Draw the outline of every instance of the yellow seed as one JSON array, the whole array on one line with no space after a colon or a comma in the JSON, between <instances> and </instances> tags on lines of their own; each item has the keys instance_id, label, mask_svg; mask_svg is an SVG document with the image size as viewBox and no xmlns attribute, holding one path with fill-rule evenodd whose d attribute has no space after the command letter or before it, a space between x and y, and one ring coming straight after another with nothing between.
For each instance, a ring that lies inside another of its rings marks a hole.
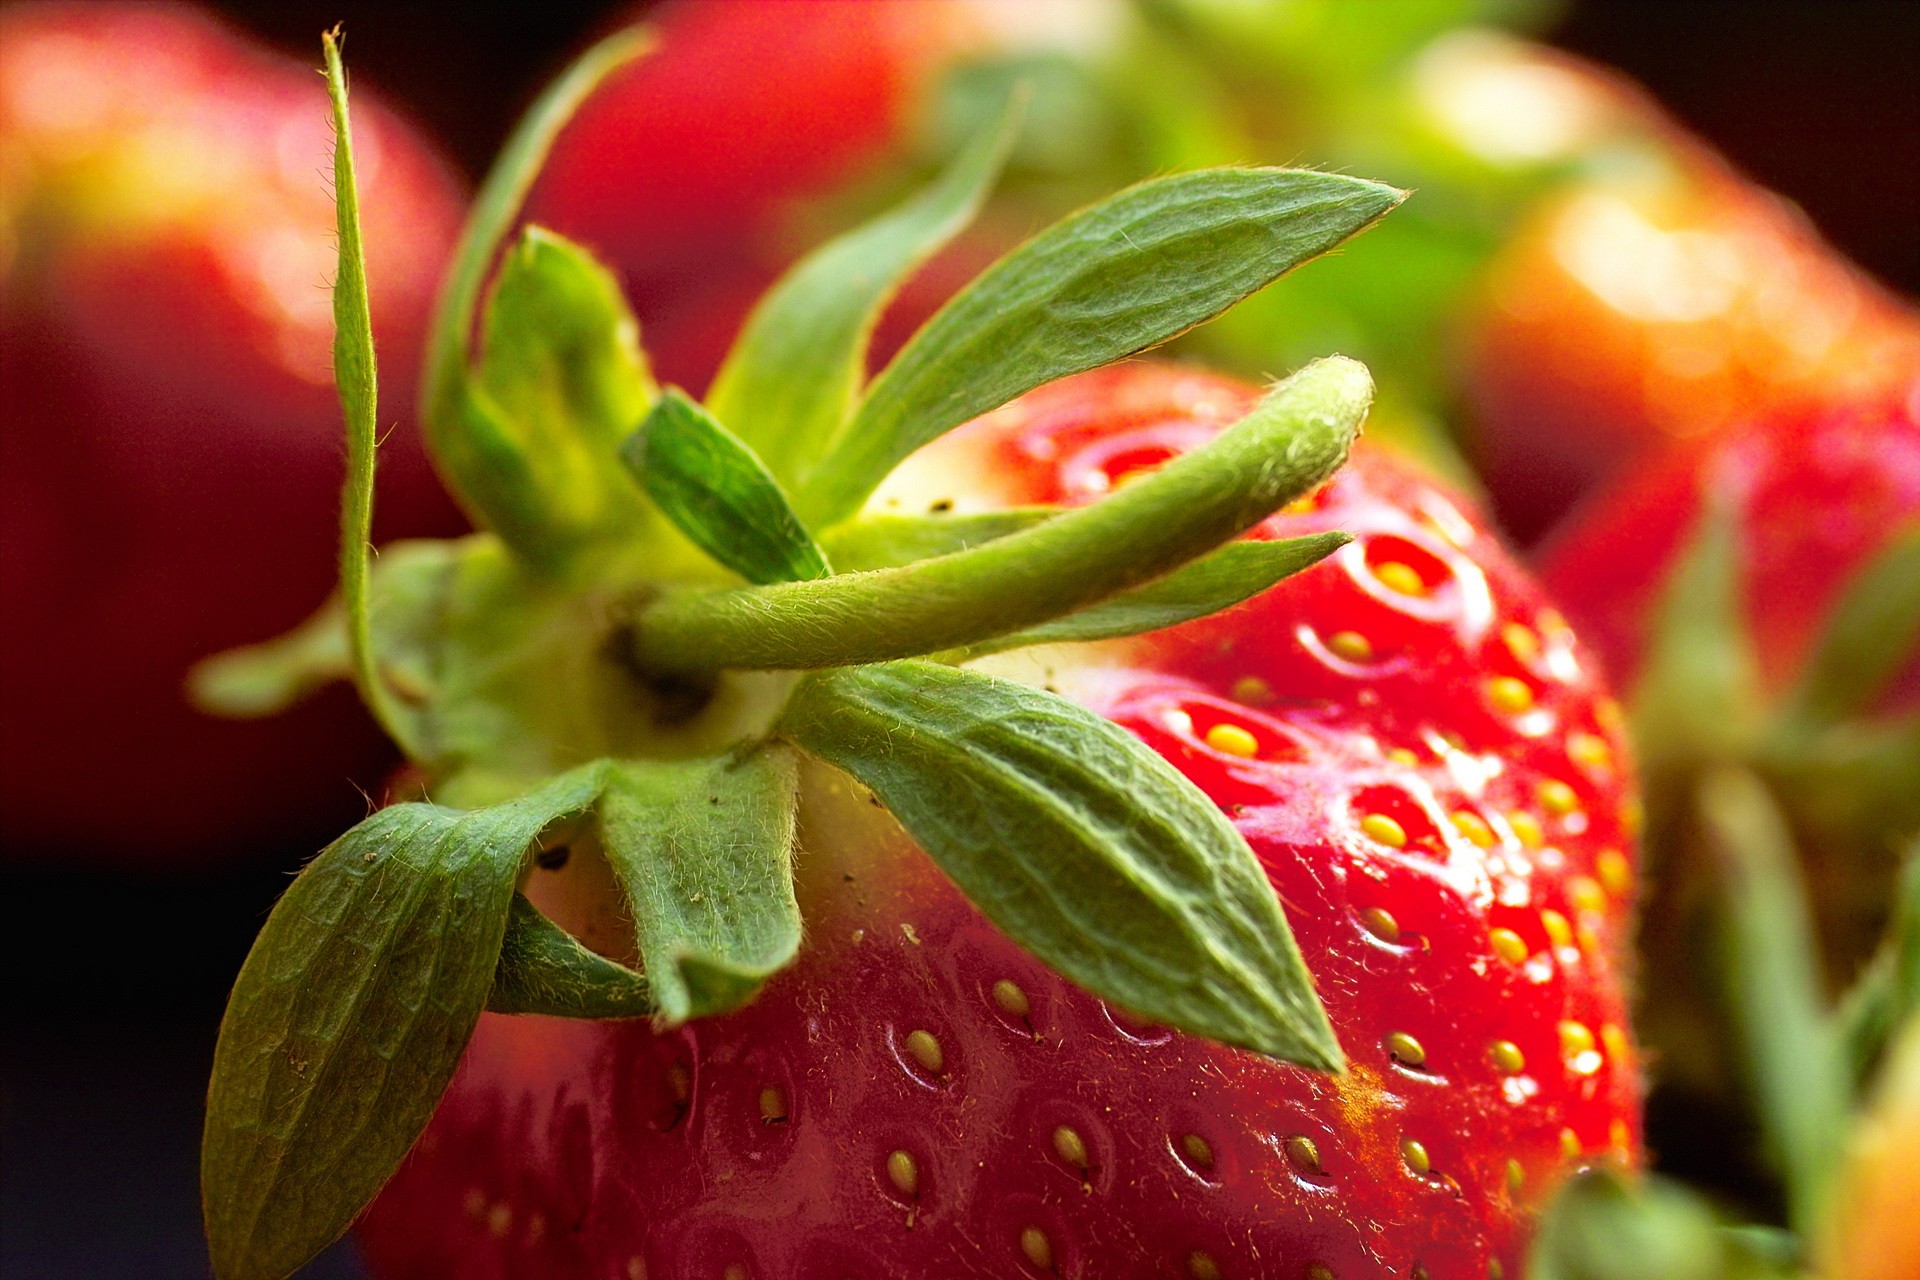
<instances>
[{"instance_id":1,"label":"yellow seed","mask_svg":"<svg viewBox=\"0 0 1920 1280\"><path fill-rule=\"evenodd\" d=\"M1602 697L1596 701L1594 708L1594 716L1597 723L1603 728L1615 734L1625 733L1627 722L1623 709L1617 700L1609 697Z\"/></svg>"},{"instance_id":2,"label":"yellow seed","mask_svg":"<svg viewBox=\"0 0 1920 1280\"><path fill-rule=\"evenodd\" d=\"M1642 830L1645 820L1645 807L1640 797L1636 795L1628 798L1621 806L1620 817L1623 826L1629 834L1637 836Z\"/></svg>"},{"instance_id":3,"label":"yellow seed","mask_svg":"<svg viewBox=\"0 0 1920 1280\"><path fill-rule=\"evenodd\" d=\"M1526 1179L1526 1174L1524 1168L1517 1159L1509 1158L1506 1163L1506 1181L1510 1194L1517 1194L1524 1186Z\"/></svg>"},{"instance_id":4,"label":"yellow seed","mask_svg":"<svg viewBox=\"0 0 1920 1280\"><path fill-rule=\"evenodd\" d=\"M906 1039L906 1047L913 1058L928 1072L937 1073L944 1068L944 1052L938 1040L928 1030L914 1030Z\"/></svg>"},{"instance_id":5,"label":"yellow seed","mask_svg":"<svg viewBox=\"0 0 1920 1280\"><path fill-rule=\"evenodd\" d=\"M1263 706L1272 702L1274 698L1273 690L1266 681L1256 676L1242 676L1235 681L1231 689L1231 697L1236 701L1253 706Z\"/></svg>"},{"instance_id":6,"label":"yellow seed","mask_svg":"<svg viewBox=\"0 0 1920 1280\"><path fill-rule=\"evenodd\" d=\"M1402 595L1421 596L1427 594L1427 585L1417 571L1401 561L1388 561L1372 567L1375 578L1391 590Z\"/></svg>"},{"instance_id":7,"label":"yellow seed","mask_svg":"<svg viewBox=\"0 0 1920 1280\"><path fill-rule=\"evenodd\" d=\"M1288 1138L1285 1143L1285 1151L1290 1161L1298 1168L1305 1172L1317 1174L1322 1170L1317 1144L1311 1138L1304 1135L1296 1135Z\"/></svg>"},{"instance_id":8,"label":"yellow seed","mask_svg":"<svg viewBox=\"0 0 1920 1280\"><path fill-rule=\"evenodd\" d=\"M1308 1267L1307 1274L1307 1280L1337 1280L1335 1273L1323 1263L1315 1262Z\"/></svg>"},{"instance_id":9,"label":"yellow seed","mask_svg":"<svg viewBox=\"0 0 1920 1280\"><path fill-rule=\"evenodd\" d=\"M487 1225L490 1233L497 1238L503 1239L510 1233L512 1222L512 1207L502 1201L492 1206L487 1217Z\"/></svg>"},{"instance_id":10,"label":"yellow seed","mask_svg":"<svg viewBox=\"0 0 1920 1280\"><path fill-rule=\"evenodd\" d=\"M1190 1280L1222 1280L1222 1273L1213 1258L1203 1251L1195 1251L1189 1254L1187 1260L1187 1270Z\"/></svg>"},{"instance_id":11,"label":"yellow seed","mask_svg":"<svg viewBox=\"0 0 1920 1280\"><path fill-rule=\"evenodd\" d=\"M1580 1139L1572 1128L1563 1128L1559 1136L1561 1149L1564 1156L1571 1159L1581 1154L1582 1146Z\"/></svg>"},{"instance_id":12,"label":"yellow seed","mask_svg":"<svg viewBox=\"0 0 1920 1280\"><path fill-rule=\"evenodd\" d=\"M1596 870L1600 882L1608 892L1616 896L1623 896L1631 890L1633 883L1633 870L1629 859L1618 849L1608 848L1602 850L1596 858Z\"/></svg>"},{"instance_id":13,"label":"yellow seed","mask_svg":"<svg viewBox=\"0 0 1920 1280\"><path fill-rule=\"evenodd\" d=\"M1489 939L1496 955L1506 963L1517 964L1524 962L1530 953L1528 946L1518 933L1511 929L1502 927L1495 927L1489 931Z\"/></svg>"},{"instance_id":14,"label":"yellow seed","mask_svg":"<svg viewBox=\"0 0 1920 1280\"><path fill-rule=\"evenodd\" d=\"M1501 637L1512 656L1523 665L1530 665L1540 657L1541 647L1537 634L1525 625L1511 621L1501 628Z\"/></svg>"},{"instance_id":15,"label":"yellow seed","mask_svg":"<svg viewBox=\"0 0 1920 1280\"><path fill-rule=\"evenodd\" d=\"M759 1096L759 1106L762 1120L766 1123L776 1123L785 1121L789 1114L786 1096L783 1090L774 1086L768 1086L762 1090Z\"/></svg>"},{"instance_id":16,"label":"yellow seed","mask_svg":"<svg viewBox=\"0 0 1920 1280\"><path fill-rule=\"evenodd\" d=\"M1511 676L1497 676L1487 682L1487 693L1490 701L1497 710L1511 714L1523 712L1532 707L1534 700L1533 690L1523 681Z\"/></svg>"},{"instance_id":17,"label":"yellow seed","mask_svg":"<svg viewBox=\"0 0 1920 1280\"><path fill-rule=\"evenodd\" d=\"M1488 1262L1488 1280L1504 1280L1505 1273L1503 1264L1499 1260L1495 1259Z\"/></svg>"},{"instance_id":18,"label":"yellow seed","mask_svg":"<svg viewBox=\"0 0 1920 1280\"><path fill-rule=\"evenodd\" d=\"M742 1263L732 1263L725 1268L722 1274L722 1280L749 1280L747 1269Z\"/></svg>"},{"instance_id":19,"label":"yellow seed","mask_svg":"<svg viewBox=\"0 0 1920 1280\"><path fill-rule=\"evenodd\" d=\"M1517 810L1508 814L1508 822L1517 837L1526 848L1536 849L1543 846L1545 839L1545 834L1538 819L1532 813L1522 810Z\"/></svg>"},{"instance_id":20,"label":"yellow seed","mask_svg":"<svg viewBox=\"0 0 1920 1280\"><path fill-rule=\"evenodd\" d=\"M1384 942L1393 943L1399 940L1401 931L1396 918L1384 908L1365 908L1357 914L1364 928Z\"/></svg>"},{"instance_id":21,"label":"yellow seed","mask_svg":"<svg viewBox=\"0 0 1920 1280\"><path fill-rule=\"evenodd\" d=\"M1395 848L1404 847L1407 842L1406 832L1400 823L1385 814L1367 814L1360 823L1362 832L1374 841Z\"/></svg>"},{"instance_id":22,"label":"yellow seed","mask_svg":"<svg viewBox=\"0 0 1920 1280\"><path fill-rule=\"evenodd\" d=\"M1563 781L1556 779L1548 779L1540 784L1538 792L1541 803L1549 812L1558 815L1565 815L1573 812L1578 806L1578 798L1572 787Z\"/></svg>"},{"instance_id":23,"label":"yellow seed","mask_svg":"<svg viewBox=\"0 0 1920 1280\"><path fill-rule=\"evenodd\" d=\"M1569 735L1567 745L1568 755L1576 763L1588 769L1597 771L1610 768L1612 761L1612 752L1605 740L1593 734L1582 732L1576 732Z\"/></svg>"},{"instance_id":24,"label":"yellow seed","mask_svg":"<svg viewBox=\"0 0 1920 1280\"><path fill-rule=\"evenodd\" d=\"M1061 1125L1053 1131L1052 1138L1054 1149L1063 1161L1079 1170L1086 1170L1089 1166L1089 1155L1083 1138L1071 1126Z\"/></svg>"},{"instance_id":25,"label":"yellow seed","mask_svg":"<svg viewBox=\"0 0 1920 1280\"><path fill-rule=\"evenodd\" d=\"M1607 905L1606 894L1597 881L1588 876L1575 876L1570 879L1568 889L1570 899L1578 911L1590 913L1598 913L1604 911Z\"/></svg>"},{"instance_id":26,"label":"yellow seed","mask_svg":"<svg viewBox=\"0 0 1920 1280\"><path fill-rule=\"evenodd\" d=\"M1631 1135L1629 1127L1625 1121L1617 1118L1610 1123L1609 1132L1610 1144L1617 1149L1624 1150L1630 1146Z\"/></svg>"},{"instance_id":27,"label":"yellow seed","mask_svg":"<svg viewBox=\"0 0 1920 1280\"><path fill-rule=\"evenodd\" d=\"M1496 836L1485 820L1472 811L1463 809L1454 812L1451 816L1452 822L1461 835L1481 849L1491 848L1496 842Z\"/></svg>"},{"instance_id":28,"label":"yellow seed","mask_svg":"<svg viewBox=\"0 0 1920 1280\"><path fill-rule=\"evenodd\" d=\"M1573 1058L1581 1054L1592 1052L1595 1048L1595 1036L1589 1027L1577 1021L1565 1020L1558 1023L1558 1031L1562 1055L1568 1058Z\"/></svg>"},{"instance_id":29,"label":"yellow seed","mask_svg":"<svg viewBox=\"0 0 1920 1280\"><path fill-rule=\"evenodd\" d=\"M919 1174L917 1162L911 1154L904 1150L895 1150L887 1158L886 1167L889 1180L903 1196L916 1197L919 1189Z\"/></svg>"},{"instance_id":30,"label":"yellow seed","mask_svg":"<svg viewBox=\"0 0 1920 1280\"><path fill-rule=\"evenodd\" d=\"M1630 1046L1623 1030L1617 1024L1607 1023L1600 1028L1600 1041L1606 1053L1617 1065L1624 1064L1630 1055Z\"/></svg>"},{"instance_id":31,"label":"yellow seed","mask_svg":"<svg viewBox=\"0 0 1920 1280\"><path fill-rule=\"evenodd\" d=\"M1214 725L1206 731L1205 740L1208 746L1225 754L1246 758L1256 756L1258 749L1258 740L1249 731L1239 725L1223 722Z\"/></svg>"},{"instance_id":32,"label":"yellow seed","mask_svg":"<svg viewBox=\"0 0 1920 1280\"><path fill-rule=\"evenodd\" d=\"M1190 1133L1183 1136L1181 1143L1182 1149L1190 1162L1199 1168L1211 1168L1214 1161L1214 1154L1210 1143L1198 1134Z\"/></svg>"},{"instance_id":33,"label":"yellow seed","mask_svg":"<svg viewBox=\"0 0 1920 1280\"><path fill-rule=\"evenodd\" d=\"M1552 946L1557 949L1566 948L1573 943L1573 930L1565 915L1552 909L1546 909L1541 912L1542 925Z\"/></svg>"},{"instance_id":34,"label":"yellow seed","mask_svg":"<svg viewBox=\"0 0 1920 1280\"><path fill-rule=\"evenodd\" d=\"M1496 1067L1505 1074L1517 1074L1524 1070L1526 1065L1525 1056L1516 1044L1507 1040L1494 1041L1490 1048L1490 1055Z\"/></svg>"},{"instance_id":35,"label":"yellow seed","mask_svg":"<svg viewBox=\"0 0 1920 1280\"><path fill-rule=\"evenodd\" d=\"M1052 1269L1053 1255L1050 1241L1046 1234L1037 1227L1029 1226L1022 1231L1020 1237L1020 1246L1023 1254L1032 1266L1043 1271Z\"/></svg>"},{"instance_id":36,"label":"yellow seed","mask_svg":"<svg viewBox=\"0 0 1920 1280\"><path fill-rule=\"evenodd\" d=\"M991 991L992 997L997 1007L1011 1017L1026 1018L1030 1011L1030 1002L1024 990L1011 980L1002 979L995 982Z\"/></svg>"},{"instance_id":37,"label":"yellow seed","mask_svg":"<svg viewBox=\"0 0 1920 1280\"><path fill-rule=\"evenodd\" d=\"M1392 748L1385 753L1388 760L1405 767L1417 767L1419 763L1419 758L1415 752L1406 748Z\"/></svg>"},{"instance_id":38,"label":"yellow seed","mask_svg":"<svg viewBox=\"0 0 1920 1280\"><path fill-rule=\"evenodd\" d=\"M1424 1177L1430 1172L1431 1164L1430 1157L1423 1144L1413 1138L1403 1137L1400 1144L1400 1150L1405 1164L1414 1175Z\"/></svg>"},{"instance_id":39,"label":"yellow seed","mask_svg":"<svg viewBox=\"0 0 1920 1280\"><path fill-rule=\"evenodd\" d=\"M627 1260L625 1271L626 1280L646 1280L646 1268L644 1259L636 1254Z\"/></svg>"},{"instance_id":40,"label":"yellow seed","mask_svg":"<svg viewBox=\"0 0 1920 1280\"><path fill-rule=\"evenodd\" d=\"M1353 663L1363 663L1371 660L1374 655L1373 646L1366 636L1352 630L1344 630L1331 635L1327 641L1327 647L1336 655Z\"/></svg>"},{"instance_id":41,"label":"yellow seed","mask_svg":"<svg viewBox=\"0 0 1920 1280\"><path fill-rule=\"evenodd\" d=\"M1416 1038L1403 1032L1390 1032L1384 1043L1390 1055L1403 1065L1415 1067L1423 1065L1426 1059L1425 1049Z\"/></svg>"}]
</instances>

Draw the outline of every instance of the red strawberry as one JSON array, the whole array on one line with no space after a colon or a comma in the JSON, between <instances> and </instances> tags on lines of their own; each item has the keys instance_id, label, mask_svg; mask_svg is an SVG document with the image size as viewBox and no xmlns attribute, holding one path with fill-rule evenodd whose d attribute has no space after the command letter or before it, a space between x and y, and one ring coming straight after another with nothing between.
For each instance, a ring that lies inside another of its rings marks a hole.
<instances>
[{"instance_id":1,"label":"red strawberry","mask_svg":"<svg viewBox=\"0 0 1920 1280\"><path fill-rule=\"evenodd\" d=\"M1780 693L1796 678L1821 627L1848 579L1906 525L1920 518L1920 381L1904 398L1882 397L1772 414L1717 433L1635 470L1580 510L1543 553L1542 576L1623 685L1637 676L1658 596L1698 525L1703 492L1725 496L1733 501L1743 558L1742 592L1761 674L1768 689Z\"/></svg>"},{"instance_id":2,"label":"red strawberry","mask_svg":"<svg viewBox=\"0 0 1920 1280\"><path fill-rule=\"evenodd\" d=\"M1492 265L1472 347L1471 386L1480 462L1508 525L1528 539L1544 531L1578 497L1643 456L1756 414L1785 411L1897 390L1920 368L1920 317L1841 257L1791 205L1736 174L1706 147L1671 123L1648 133L1640 162L1567 189L1535 214Z\"/></svg>"},{"instance_id":3,"label":"red strawberry","mask_svg":"<svg viewBox=\"0 0 1920 1280\"><path fill-rule=\"evenodd\" d=\"M125 861L202 861L312 836L363 808L348 776L372 781L392 756L348 700L332 697L275 726L215 722L189 708L182 690L189 665L217 648L270 636L307 613L332 578L329 530L342 470L329 355L332 204L320 178L330 143L323 89L308 67L259 49L189 7L88 4L11 6L0 20L0 353L5 464L0 465L0 610L10 619L0 649L0 841L11 855L78 849ZM374 105L367 113L367 216L384 365L404 382L415 363L434 289L461 212L451 174L404 121ZM459 527L411 428L392 433L382 488L383 526L393 535Z\"/></svg>"},{"instance_id":4,"label":"red strawberry","mask_svg":"<svg viewBox=\"0 0 1920 1280\"><path fill-rule=\"evenodd\" d=\"M899 150L937 71L975 42L979 18L954 0L904 5L884 0L825 0L798 8L711 0L680 0L648 14L658 40L654 52L609 79L586 103L558 141L527 208L529 218L591 245L621 271L661 376L689 386L704 387L750 306L793 255L795 209L865 175ZM917 309L924 317L942 297Z\"/></svg>"},{"instance_id":5,"label":"red strawberry","mask_svg":"<svg viewBox=\"0 0 1920 1280\"><path fill-rule=\"evenodd\" d=\"M1232 815L1280 895L1351 1065L1345 1077L1319 1075L1123 1018L1054 975L985 921L860 788L821 768L806 782L799 863L808 945L746 1010L676 1030L487 1016L433 1125L363 1223L362 1242L381 1277L937 1275L1410 1276L1515 1276L1530 1208L1580 1159L1638 1159L1638 1065L1627 1039L1621 952L1632 866L1629 772L1613 706L1572 634L1463 502L1388 454L1363 451L1322 490L1260 526L1258 538L1342 528L1357 539L1327 562L1224 614L1150 637L1006 662L1128 726ZM1140 363L1086 375L1037 391L917 454L874 499L879 510L1086 502L1214 436L1254 401L1247 386L1172 366ZM599 859L584 849L560 870L538 871L527 892L587 940L622 948Z\"/></svg>"}]
</instances>

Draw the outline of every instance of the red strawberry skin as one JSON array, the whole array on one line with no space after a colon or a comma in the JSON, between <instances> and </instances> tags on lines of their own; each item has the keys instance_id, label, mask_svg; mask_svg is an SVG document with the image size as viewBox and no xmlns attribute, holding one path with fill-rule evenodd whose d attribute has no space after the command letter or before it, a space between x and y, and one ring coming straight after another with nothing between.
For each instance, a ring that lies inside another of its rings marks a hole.
<instances>
[{"instance_id":1,"label":"red strawberry skin","mask_svg":"<svg viewBox=\"0 0 1920 1280\"><path fill-rule=\"evenodd\" d=\"M269 638L303 618L330 588L342 451L330 356L334 233L326 91L309 65L263 51L191 7L103 4L9 7L0 21L0 342L0 631L0 841L12 858L48 853L154 866L198 864L313 841L365 809L349 778L376 781L392 757L364 714L336 693L279 721L242 724L213 721L190 708L182 690L190 664L222 648ZM401 419L438 278L461 218L461 194L449 171L409 126L367 94L355 118L387 423ZM379 505L384 536L458 530L459 521L434 479L418 435L405 423L385 438Z\"/></svg>"},{"instance_id":2,"label":"red strawberry skin","mask_svg":"<svg viewBox=\"0 0 1920 1280\"><path fill-rule=\"evenodd\" d=\"M1741 586L1763 679L1776 692L1791 684L1845 582L1902 527L1920 519L1920 377L1907 392L1759 416L1636 469L1582 508L1542 554L1542 577L1620 682L1629 682L1638 672L1654 605L1699 522L1703 490L1733 500L1744 562Z\"/></svg>"},{"instance_id":3,"label":"red strawberry skin","mask_svg":"<svg viewBox=\"0 0 1920 1280\"><path fill-rule=\"evenodd\" d=\"M1624 747L1589 657L1468 507L1396 458L1365 449L1315 497L1265 523L1255 537L1345 528L1358 540L1325 563L1227 614L1147 639L1026 659L1028 670L1136 731L1230 812L1271 875L1352 1066L1344 1077L1323 1076L1131 1021L1054 977L986 923L860 789L817 768L805 789L799 870L810 939L801 959L739 1014L674 1030L488 1015L428 1133L362 1223L362 1244L382 1280L470 1277L1155 1276L1190 1277L1518 1276L1525 1224L1544 1193L1578 1159L1638 1160L1640 1071L1628 1038L1622 957L1633 849ZM953 434L899 473L877 501L909 507L1088 500L1118 476L1207 438L1252 403L1244 385L1166 365L1135 364L1058 383ZM594 858L537 874L529 892L590 940L615 936L593 908Z\"/></svg>"}]
</instances>

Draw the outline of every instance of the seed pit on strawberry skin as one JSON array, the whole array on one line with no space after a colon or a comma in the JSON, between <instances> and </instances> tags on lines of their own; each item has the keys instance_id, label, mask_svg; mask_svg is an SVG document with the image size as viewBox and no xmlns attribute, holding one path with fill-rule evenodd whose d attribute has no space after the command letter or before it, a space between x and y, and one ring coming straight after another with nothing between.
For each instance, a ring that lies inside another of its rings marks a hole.
<instances>
[{"instance_id":1,"label":"seed pit on strawberry skin","mask_svg":"<svg viewBox=\"0 0 1920 1280\"><path fill-rule=\"evenodd\" d=\"M1509 1040L1497 1040L1489 1047L1489 1054L1496 1068L1506 1075L1516 1075L1525 1070L1526 1063L1525 1055L1515 1043Z\"/></svg>"},{"instance_id":2,"label":"seed pit on strawberry skin","mask_svg":"<svg viewBox=\"0 0 1920 1280\"><path fill-rule=\"evenodd\" d=\"M1440 558L1408 539L1389 535L1369 539L1364 550L1364 562L1374 580L1390 592L1401 597L1420 598L1430 596L1453 576L1451 570Z\"/></svg>"},{"instance_id":3,"label":"seed pit on strawberry skin","mask_svg":"<svg viewBox=\"0 0 1920 1280\"><path fill-rule=\"evenodd\" d=\"M999 979L992 985L991 992L994 1003L1001 1012L1012 1018L1025 1019L1029 1017L1031 1010L1030 1000L1022 988L1010 979Z\"/></svg>"},{"instance_id":4,"label":"seed pit on strawberry skin","mask_svg":"<svg viewBox=\"0 0 1920 1280\"><path fill-rule=\"evenodd\" d=\"M1402 932L1397 920L1387 909L1376 907L1369 907L1358 912L1357 917L1365 931L1383 943L1396 944L1401 940Z\"/></svg>"},{"instance_id":5,"label":"seed pit on strawberry skin","mask_svg":"<svg viewBox=\"0 0 1920 1280\"><path fill-rule=\"evenodd\" d=\"M1053 1267L1053 1251L1051 1242L1045 1232L1034 1226L1028 1226L1021 1231L1019 1239L1020 1250L1030 1265L1039 1271L1051 1271Z\"/></svg>"},{"instance_id":6,"label":"seed pit on strawberry skin","mask_svg":"<svg viewBox=\"0 0 1920 1280\"><path fill-rule=\"evenodd\" d=\"M944 1051L938 1039L931 1033L923 1029L916 1029L906 1037L905 1044L907 1051L924 1070L932 1074L940 1074L945 1067Z\"/></svg>"},{"instance_id":7,"label":"seed pit on strawberry skin","mask_svg":"<svg viewBox=\"0 0 1920 1280\"><path fill-rule=\"evenodd\" d=\"M1411 1068L1419 1068L1425 1066L1427 1055L1423 1045L1413 1036L1404 1032L1394 1031L1385 1036L1385 1048L1392 1059L1400 1065Z\"/></svg>"},{"instance_id":8,"label":"seed pit on strawberry skin","mask_svg":"<svg viewBox=\"0 0 1920 1280\"><path fill-rule=\"evenodd\" d=\"M1203 1251L1195 1250L1188 1254L1186 1265L1189 1280L1222 1280L1222 1273L1212 1256Z\"/></svg>"},{"instance_id":9,"label":"seed pit on strawberry skin","mask_svg":"<svg viewBox=\"0 0 1920 1280\"><path fill-rule=\"evenodd\" d=\"M910 1153L903 1149L897 1149L889 1154L886 1161L886 1170L889 1181L902 1196L911 1199L918 1199L920 1177L918 1163Z\"/></svg>"},{"instance_id":10,"label":"seed pit on strawberry skin","mask_svg":"<svg viewBox=\"0 0 1920 1280\"><path fill-rule=\"evenodd\" d=\"M1052 1145L1059 1158L1073 1168L1083 1173L1089 1168L1089 1154L1084 1140L1075 1129L1067 1125L1059 1125L1052 1132Z\"/></svg>"},{"instance_id":11,"label":"seed pit on strawberry skin","mask_svg":"<svg viewBox=\"0 0 1920 1280\"><path fill-rule=\"evenodd\" d=\"M1402 1137L1400 1144L1400 1149L1404 1163L1410 1172L1417 1177L1426 1177L1431 1170L1431 1160L1428 1152L1422 1143L1409 1137Z\"/></svg>"},{"instance_id":12,"label":"seed pit on strawberry skin","mask_svg":"<svg viewBox=\"0 0 1920 1280\"><path fill-rule=\"evenodd\" d=\"M1320 1154L1317 1145L1312 1138L1304 1135L1292 1135L1285 1140L1284 1149L1289 1161L1300 1173L1317 1177L1323 1173Z\"/></svg>"}]
</instances>

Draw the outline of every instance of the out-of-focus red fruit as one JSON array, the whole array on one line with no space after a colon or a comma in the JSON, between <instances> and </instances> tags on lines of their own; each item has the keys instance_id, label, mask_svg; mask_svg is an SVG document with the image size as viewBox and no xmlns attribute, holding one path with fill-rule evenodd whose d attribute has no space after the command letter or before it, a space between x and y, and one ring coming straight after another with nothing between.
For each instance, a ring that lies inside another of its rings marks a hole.
<instances>
[{"instance_id":1,"label":"out-of-focus red fruit","mask_svg":"<svg viewBox=\"0 0 1920 1280\"><path fill-rule=\"evenodd\" d=\"M797 204L824 196L897 152L938 73L979 40L982 17L966 0L821 0L803 5L750 4L724 0L680 0L648 15L659 36L656 50L615 75L586 102L558 140L529 203L528 217L591 246L620 270L662 379L698 389L706 384L750 306L801 248L789 225Z\"/></svg>"},{"instance_id":2,"label":"out-of-focus red fruit","mask_svg":"<svg viewBox=\"0 0 1920 1280\"><path fill-rule=\"evenodd\" d=\"M210 720L187 705L182 682L192 662L224 647L269 637L301 619L332 582L331 518L342 472L342 432L331 382L330 280L335 247L325 87L309 66L262 50L188 6L77 4L13 7L0 16L0 619L0 837L11 860L59 850L124 862L197 862L313 838L364 806L348 779L378 780L389 751L349 699L332 696L284 720L241 724ZM404 412L437 281L463 213L456 178L407 124L363 94L355 133L388 422ZM387 436L379 490L383 537L458 528L410 424Z\"/></svg>"},{"instance_id":3,"label":"out-of-focus red fruit","mask_svg":"<svg viewBox=\"0 0 1920 1280\"><path fill-rule=\"evenodd\" d=\"M1543 553L1543 577L1587 641L1600 651L1618 683L1629 687L1640 666L1656 603L1699 522L1704 489L1732 498L1739 523L1747 617L1763 681L1773 691L1782 691L1799 672L1824 620L1850 577L1901 528L1920 520L1920 379L1903 395L1777 413L1687 444L1626 476L1582 508Z\"/></svg>"},{"instance_id":4,"label":"out-of-focus red fruit","mask_svg":"<svg viewBox=\"0 0 1920 1280\"><path fill-rule=\"evenodd\" d=\"M1920 314L1882 289L1823 240L1796 207L1742 178L1671 124L1639 163L1573 186L1542 207L1492 265L1472 344L1470 378L1482 471L1512 532L1527 540L1545 531L1578 497L1642 456L1756 414L1853 399L1903 385L1920 367Z\"/></svg>"}]
</instances>

